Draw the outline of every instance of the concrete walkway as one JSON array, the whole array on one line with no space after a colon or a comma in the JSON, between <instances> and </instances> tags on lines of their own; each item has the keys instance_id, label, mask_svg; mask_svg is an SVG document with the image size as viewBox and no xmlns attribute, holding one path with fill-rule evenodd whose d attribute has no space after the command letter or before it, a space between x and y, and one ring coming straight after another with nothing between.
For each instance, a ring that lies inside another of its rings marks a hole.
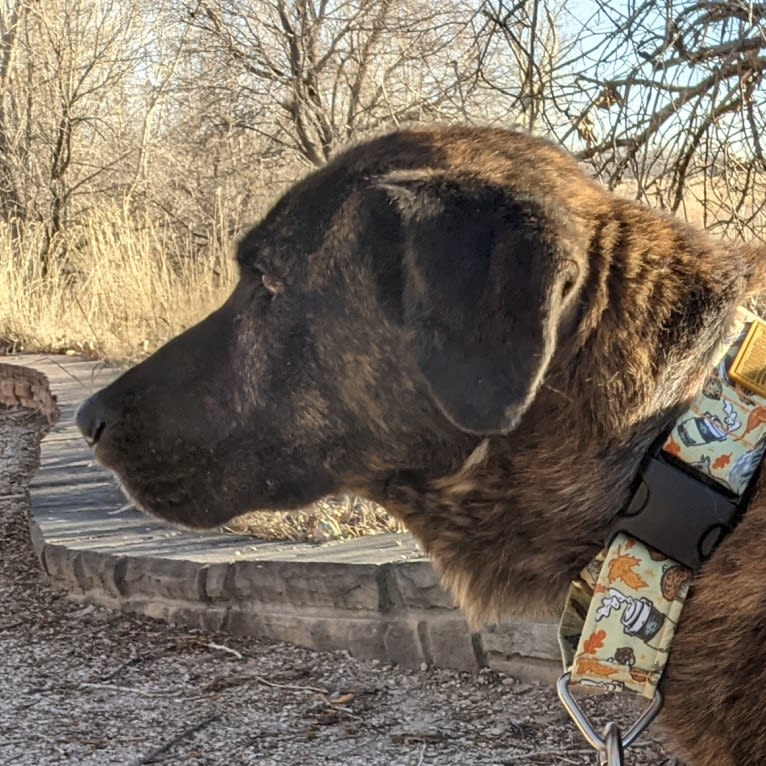
<instances>
[{"instance_id":1,"label":"concrete walkway","mask_svg":"<svg viewBox=\"0 0 766 766\"><path fill-rule=\"evenodd\" d=\"M521 621L473 633L440 585L432 567L409 536L391 534L323 544L270 543L224 533L193 533L177 529L125 507L125 500L109 473L92 464L90 452L72 424L77 403L115 377L115 370L73 357L23 355L2 360L34 368L47 375L61 408L61 420L43 443L40 471L31 485L33 543L51 583L67 590L72 596L107 606L206 629L276 639L320 650L345 649L359 658L389 660L406 667L431 666L469 670L488 667L527 679L551 680L560 672L553 624Z\"/></svg>"}]
</instances>

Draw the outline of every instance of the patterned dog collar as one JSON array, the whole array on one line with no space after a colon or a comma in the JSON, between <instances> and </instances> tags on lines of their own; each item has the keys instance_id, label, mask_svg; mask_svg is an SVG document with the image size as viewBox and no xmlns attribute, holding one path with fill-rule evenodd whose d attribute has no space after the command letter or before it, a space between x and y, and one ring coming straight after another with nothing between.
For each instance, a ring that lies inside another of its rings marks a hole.
<instances>
[{"instance_id":1,"label":"patterned dog collar","mask_svg":"<svg viewBox=\"0 0 766 766\"><path fill-rule=\"evenodd\" d=\"M607 546L585 569L571 586L559 628L559 641L566 673L559 685L561 697L581 730L597 749L606 749L605 740L591 738L583 727L582 713L567 692L570 683L610 690L628 690L659 701L658 686L694 571L735 524L752 479L766 450L766 325L752 313L739 308L731 332L715 362L713 371L699 394L642 466L633 499L617 519Z\"/></svg>"}]
</instances>

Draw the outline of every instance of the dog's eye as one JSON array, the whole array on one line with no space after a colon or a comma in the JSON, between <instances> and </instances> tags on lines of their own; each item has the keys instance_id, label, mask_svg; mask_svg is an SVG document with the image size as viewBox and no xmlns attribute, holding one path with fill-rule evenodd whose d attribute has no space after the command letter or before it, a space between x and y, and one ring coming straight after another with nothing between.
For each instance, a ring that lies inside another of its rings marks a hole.
<instances>
[{"instance_id":1,"label":"dog's eye","mask_svg":"<svg viewBox=\"0 0 766 766\"><path fill-rule=\"evenodd\" d=\"M267 291L274 295L278 294L282 289L282 285L280 281L273 278L266 274L261 275L262 282Z\"/></svg>"},{"instance_id":2,"label":"dog's eye","mask_svg":"<svg viewBox=\"0 0 766 766\"><path fill-rule=\"evenodd\" d=\"M283 288L282 282L266 273L256 266L252 266L252 272L254 277L270 295L272 298L281 292Z\"/></svg>"}]
</instances>

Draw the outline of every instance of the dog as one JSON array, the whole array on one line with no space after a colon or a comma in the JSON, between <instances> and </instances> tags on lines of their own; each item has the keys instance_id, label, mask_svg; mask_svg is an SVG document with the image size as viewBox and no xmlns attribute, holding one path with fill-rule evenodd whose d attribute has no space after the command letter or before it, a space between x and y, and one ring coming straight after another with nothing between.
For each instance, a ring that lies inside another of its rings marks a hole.
<instances>
[{"instance_id":1,"label":"dog","mask_svg":"<svg viewBox=\"0 0 766 766\"><path fill-rule=\"evenodd\" d=\"M570 155L547 141L507 130L454 127L400 130L350 148L291 188L238 244L239 283L222 307L83 403L76 419L99 462L113 471L139 507L162 518L193 527L215 527L250 509L295 509L333 492L360 495L382 504L419 539L473 625L514 613L555 609L562 604L568 584L601 548L613 518L625 505L644 453L704 385L714 352L737 307L766 286L766 254L759 248L719 243L681 221L611 194L586 175ZM662 719L682 755L694 766L740 766L766 763L766 499L757 489L747 512L695 579L662 682L666 703Z\"/></svg>"}]
</instances>

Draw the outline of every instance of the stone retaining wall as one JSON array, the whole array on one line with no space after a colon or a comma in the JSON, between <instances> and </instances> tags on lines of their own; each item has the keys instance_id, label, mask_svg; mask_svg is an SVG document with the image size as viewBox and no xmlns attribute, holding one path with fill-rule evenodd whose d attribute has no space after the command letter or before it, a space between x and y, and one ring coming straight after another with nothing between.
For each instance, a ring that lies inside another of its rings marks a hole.
<instances>
[{"instance_id":1,"label":"stone retaining wall","mask_svg":"<svg viewBox=\"0 0 766 766\"><path fill-rule=\"evenodd\" d=\"M429 562L351 563L346 561L250 560L221 563L122 555L46 543L39 527L35 539L46 571L51 581L65 587L71 595L110 607L144 614L167 621L213 630L285 641L320 650L347 649L353 656L390 661L406 667L431 666L469 670L487 667L528 679L551 680L560 673L554 626L547 622L518 621L473 633L440 585ZM354 542L334 546L338 559L356 552Z\"/></svg>"},{"instance_id":2,"label":"stone retaining wall","mask_svg":"<svg viewBox=\"0 0 766 766\"><path fill-rule=\"evenodd\" d=\"M104 384L112 374L82 360L23 358L23 363L47 373L62 410L61 422L43 443L41 469L32 485L32 535L36 550L51 582L66 589L72 596L115 608L207 629L270 638L322 650L346 649L354 656L389 661L405 666L426 665L469 670L487 667L527 679L551 680L561 672L553 622L516 621L473 633L440 584L436 573L409 536L393 534L320 544L266 543L228 534L200 534L182 531L121 507L124 502L110 475L91 465L89 451L72 426L73 407L93 389Z\"/></svg>"}]
</instances>

